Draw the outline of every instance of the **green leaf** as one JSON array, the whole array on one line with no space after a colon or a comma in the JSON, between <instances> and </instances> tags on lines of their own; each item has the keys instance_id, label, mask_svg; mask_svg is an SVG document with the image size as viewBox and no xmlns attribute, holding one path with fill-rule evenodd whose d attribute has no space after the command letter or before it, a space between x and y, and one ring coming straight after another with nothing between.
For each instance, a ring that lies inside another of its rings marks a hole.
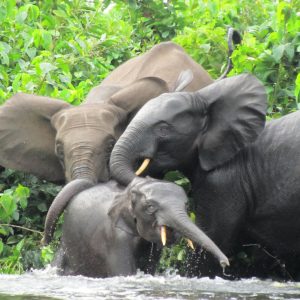
<instances>
[{"instance_id":1,"label":"green leaf","mask_svg":"<svg viewBox=\"0 0 300 300\"><path fill-rule=\"evenodd\" d=\"M291 61L293 60L295 51L294 50L294 45L290 43L289 43L285 45L285 49L286 57L287 57L289 62L293 62Z\"/></svg>"},{"instance_id":2,"label":"green leaf","mask_svg":"<svg viewBox=\"0 0 300 300\"><path fill-rule=\"evenodd\" d=\"M23 239L19 241L16 247L17 251L20 253L24 245L25 241L24 237Z\"/></svg>"},{"instance_id":3,"label":"green leaf","mask_svg":"<svg viewBox=\"0 0 300 300\"><path fill-rule=\"evenodd\" d=\"M18 92L21 85L21 80L22 74L20 73L18 74L17 74L13 81L12 85L13 89L14 92Z\"/></svg>"},{"instance_id":4,"label":"green leaf","mask_svg":"<svg viewBox=\"0 0 300 300\"><path fill-rule=\"evenodd\" d=\"M194 212L190 212L189 217L194 224L196 221L196 216Z\"/></svg>"},{"instance_id":5,"label":"green leaf","mask_svg":"<svg viewBox=\"0 0 300 300\"><path fill-rule=\"evenodd\" d=\"M19 237L16 235L12 235L14 236L11 236L7 239L6 244L9 245L13 245L18 243L19 241Z\"/></svg>"},{"instance_id":6,"label":"green leaf","mask_svg":"<svg viewBox=\"0 0 300 300\"><path fill-rule=\"evenodd\" d=\"M54 252L51 248L51 246L45 246L47 247L43 247L41 251L41 258L44 263L44 264L48 264L53 260L54 256Z\"/></svg>"},{"instance_id":7,"label":"green leaf","mask_svg":"<svg viewBox=\"0 0 300 300\"><path fill-rule=\"evenodd\" d=\"M42 32L41 30L37 29L35 29L32 34L34 40L34 44L37 49L40 45L41 38Z\"/></svg>"},{"instance_id":8,"label":"green leaf","mask_svg":"<svg viewBox=\"0 0 300 300\"><path fill-rule=\"evenodd\" d=\"M9 234L10 232L9 231L9 227L5 226L0 226L0 234L5 236Z\"/></svg>"},{"instance_id":9,"label":"green leaf","mask_svg":"<svg viewBox=\"0 0 300 300\"><path fill-rule=\"evenodd\" d=\"M30 191L29 188L23 186L19 184L15 191L14 195L16 196L17 200L20 204L23 209L25 209L27 206L27 200L30 195Z\"/></svg>"},{"instance_id":10,"label":"green leaf","mask_svg":"<svg viewBox=\"0 0 300 300\"><path fill-rule=\"evenodd\" d=\"M1 238L0 241L0 256L1 254L2 253L4 248L4 245Z\"/></svg>"},{"instance_id":11,"label":"green leaf","mask_svg":"<svg viewBox=\"0 0 300 300\"><path fill-rule=\"evenodd\" d=\"M47 31L43 31L42 36L42 45L45 49L50 50L52 46L52 35Z\"/></svg>"},{"instance_id":12,"label":"green leaf","mask_svg":"<svg viewBox=\"0 0 300 300\"><path fill-rule=\"evenodd\" d=\"M53 70L54 70L58 68L56 67L50 63L44 62L46 63L40 63L39 67L41 70L43 75L47 74Z\"/></svg>"},{"instance_id":13,"label":"green leaf","mask_svg":"<svg viewBox=\"0 0 300 300\"><path fill-rule=\"evenodd\" d=\"M46 212L48 209L47 205L43 202L39 204L38 203L37 209L38 207L38 210L42 212Z\"/></svg>"},{"instance_id":14,"label":"green leaf","mask_svg":"<svg viewBox=\"0 0 300 300\"><path fill-rule=\"evenodd\" d=\"M183 249L181 249L178 254L177 256L177 260L182 261L184 259L185 255L185 250Z\"/></svg>"},{"instance_id":15,"label":"green leaf","mask_svg":"<svg viewBox=\"0 0 300 300\"><path fill-rule=\"evenodd\" d=\"M12 196L8 194L3 194L0 199L0 208L2 207L4 210L7 216L12 216L12 215L17 208L17 206Z\"/></svg>"},{"instance_id":16,"label":"green leaf","mask_svg":"<svg viewBox=\"0 0 300 300\"><path fill-rule=\"evenodd\" d=\"M300 72L297 76L295 83L295 89L294 93L295 93L296 100L297 102L300 96Z\"/></svg>"},{"instance_id":17,"label":"green leaf","mask_svg":"<svg viewBox=\"0 0 300 300\"><path fill-rule=\"evenodd\" d=\"M203 50L203 52L207 54L207 52L208 54L211 48L211 45L209 44L201 44L199 48Z\"/></svg>"},{"instance_id":18,"label":"green leaf","mask_svg":"<svg viewBox=\"0 0 300 300\"><path fill-rule=\"evenodd\" d=\"M16 17L16 22L20 24L23 24L27 17L27 15L28 15L26 10L22 10L21 12L20 10Z\"/></svg>"},{"instance_id":19,"label":"green leaf","mask_svg":"<svg viewBox=\"0 0 300 300\"><path fill-rule=\"evenodd\" d=\"M39 17L40 11L38 6L32 4L28 4L27 7L27 9L30 20L35 21Z\"/></svg>"},{"instance_id":20,"label":"green leaf","mask_svg":"<svg viewBox=\"0 0 300 300\"><path fill-rule=\"evenodd\" d=\"M2 60L2 64L10 65L9 64L9 57L8 55L11 50L11 46L8 43L4 42L0 42L0 56L2 57L1 62Z\"/></svg>"},{"instance_id":21,"label":"green leaf","mask_svg":"<svg viewBox=\"0 0 300 300\"><path fill-rule=\"evenodd\" d=\"M272 55L274 59L278 64L283 56L285 48L285 45L280 45L274 48L273 49L273 55Z\"/></svg>"}]
</instances>

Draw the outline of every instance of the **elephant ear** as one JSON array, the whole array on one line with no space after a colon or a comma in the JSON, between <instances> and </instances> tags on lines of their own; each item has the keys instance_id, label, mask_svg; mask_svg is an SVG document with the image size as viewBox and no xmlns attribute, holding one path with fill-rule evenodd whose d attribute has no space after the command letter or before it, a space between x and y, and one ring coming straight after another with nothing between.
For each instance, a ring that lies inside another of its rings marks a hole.
<instances>
[{"instance_id":1,"label":"elephant ear","mask_svg":"<svg viewBox=\"0 0 300 300\"><path fill-rule=\"evenodd\" d=\"M126 201L129 199L128 195L128 191L124 191L126 192L122 193L116 197L113 203L109 209L108 214L111 219L113 226L118 228L127 233L133 235L138 235L134 221L131 211L130 205L130 201ZM124 202L124 198L125 196L126 200Z\"/></svg>"},{"instance_id":2,"label":"elephant ear","mask_svg":"<svg viewBox=\"0 0 300 300\"><path fill-rule=\"evenodd\" d=\"M265 124L265 117L267 105L266 91L260 81L250 74L243 74L241 75L228 78L216 82L202 89L196 93L197 100L203 101L207 110L207 129L204 135L199 140L198 147L200 164L203 169L207 171L225 163L237 154L240 150L256 140L256 139L263 129Z\"/></svg>"},{"instance_id":3,"label":"elephant ear","mask_svg":"<svg viewBox=\"0 0 300 300\"><path fill-rule=\"evenodd\" d=\"M50 121L52 116L61 109L68 108L70 105L63 101L34 95L18 93L8 100L0 108L0 165L10 168L31 173L41 178L51 181L59 181L64 179L64 173L60 164L55 154L55 138L56 132L52 127Z\"/></svg>"}]
</instances>

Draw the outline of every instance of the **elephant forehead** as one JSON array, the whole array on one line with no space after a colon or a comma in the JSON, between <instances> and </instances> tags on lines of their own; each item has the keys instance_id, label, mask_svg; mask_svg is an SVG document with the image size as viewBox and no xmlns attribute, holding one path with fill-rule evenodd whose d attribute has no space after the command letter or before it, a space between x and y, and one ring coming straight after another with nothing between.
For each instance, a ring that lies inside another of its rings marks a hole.
<instances>
[{"instance_id":1,"label":"elephant forehead","mask_svg":"<svg viewBox=\"0 0 300 300\"><path fill-rule=\"evenodd\" d=\"M108 107L98 107L94 106L90 107L82 107L78 106L61 112L55 115L52 121L53 126L59 131L60 130L64 131L69 129L78 128L86 128L90 129L94 128L100 130L107 131L111 132L114 128L119 122L118 114L114 111Z\"/></svg>"},{"instance_id":2,"label":"elephant forehead","mask_svg":"<svg viewBox=\"0 0 300 300\"><path fill-rule=\"evenodd\" d=\"M173 183L165 182L152 182L152 183L144 185L141 189L146 195L148 197L156 200L163 203L164 199L174 199L174 201L180 201L187 202L187 197L183 189L179 186Z\"/></svg>"},{"instance_id":3,"label":"elephant forehead","mask_svg":"<svg viewBox=\"0 0 300 300\"><path fill-rule=\"evenodd\" d=\"M136 116L137 119L140 118L147 122L150 118L152 119L166 121L170 118L175 116L184 112L190 108L190 100L191 96L187 93L167 93L169 94L164 94L158 97L151 100L142 107Z\"/></svg>"}]
</instances>

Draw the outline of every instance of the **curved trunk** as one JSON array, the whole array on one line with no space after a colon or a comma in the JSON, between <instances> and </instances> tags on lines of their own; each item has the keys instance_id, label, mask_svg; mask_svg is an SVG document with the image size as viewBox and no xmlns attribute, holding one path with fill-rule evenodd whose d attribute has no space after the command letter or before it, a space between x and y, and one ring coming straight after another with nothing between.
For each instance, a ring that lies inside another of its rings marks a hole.
<instances>
[{"instance_id":1,"label":"curved trunk","mask_svg":"<svg viewBox=\"0 0 300 300\"><path fill-rule=\"evenodd\" d=\"M191 221L185 213L179 214L177 212L177 215L173 214L171 219L166 225L174 229L178 232L183 236L197 243L202 247L214 255L218 260L222 268L229 266L229 260L225 255L213 241L200 229Z\"/></svg>"},{"instance_id":2,"label":"curved trunk","mask_svg":"<svg viewBox=\"0 0 300 300\"><path fill-rule=\"evenodd\" d=\"M91 187L95 185L92 181L85 179L75 179L67 184L58 194L55 198L50 207L46 216L44 232L44 237L42 243L46 245L51 242L57 221L60 216L69 202L74 196L82 191Z\"/></svg>"},{"instance_id":3,"label":"curved trunk","mask_svg":"<svg viewBox=\"0 0 300 300\"><path fill-rule=\"evenodd\" d=\"M139 157L139 141L141 140L141 136L143 136L143 125L135 127L127 127L126 131L119 139L115 145L113 150L111 154L110 163L110 171L113 178L118 181L121 185L127 186L135 177L134 165L139 158L145 158L143 157ZM148 154L148 158L151 158L152 155ZM150 147L148 151L151 151Z\"/></svg>"}]
</instances>

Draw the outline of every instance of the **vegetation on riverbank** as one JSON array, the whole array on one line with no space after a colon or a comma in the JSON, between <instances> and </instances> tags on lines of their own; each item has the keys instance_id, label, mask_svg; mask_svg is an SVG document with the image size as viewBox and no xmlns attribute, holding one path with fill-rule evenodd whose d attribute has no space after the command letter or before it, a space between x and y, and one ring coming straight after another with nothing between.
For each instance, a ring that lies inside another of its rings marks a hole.
<instances>
[{"instance_id":1,"label":"vegetation on riverbank","mask_svg":"<svg viewBox=\"0 0 300 300\"><path fill-rule=\"evenodd\" d=\"M226 67L227 52L226 33L228 26L232 26L241 31L244 42L234 52L232 56L234 67L229 76L246 72L254 73L266 86L269 102L268 117L275 118L300 108L300 5L299 0L284 1L260 0L252 1L213 0L209 1L181 0L168 1L152 0L104 1L18 0L0 1L0 104L13 94L20 91L59 98L75 105L79 105L90 89L106 77L110 71L126 60L140 54L161 41L172 40L179 44L216 79ZM0 175L0 273L20 273L31 268L40 268L51 260L55 246L41 248L40 243L46 211L60 187L11 170L3 170ZM160 268L174 266L181 267L188 250L184 247L178 246L169 251L165 251ZM241 260L246 264L251 264L251 258L241 255ZM178 184L188 186L185 178L177 179ZM58 229L56 237L60 234Z\"/></svg>"}]
</instances>

